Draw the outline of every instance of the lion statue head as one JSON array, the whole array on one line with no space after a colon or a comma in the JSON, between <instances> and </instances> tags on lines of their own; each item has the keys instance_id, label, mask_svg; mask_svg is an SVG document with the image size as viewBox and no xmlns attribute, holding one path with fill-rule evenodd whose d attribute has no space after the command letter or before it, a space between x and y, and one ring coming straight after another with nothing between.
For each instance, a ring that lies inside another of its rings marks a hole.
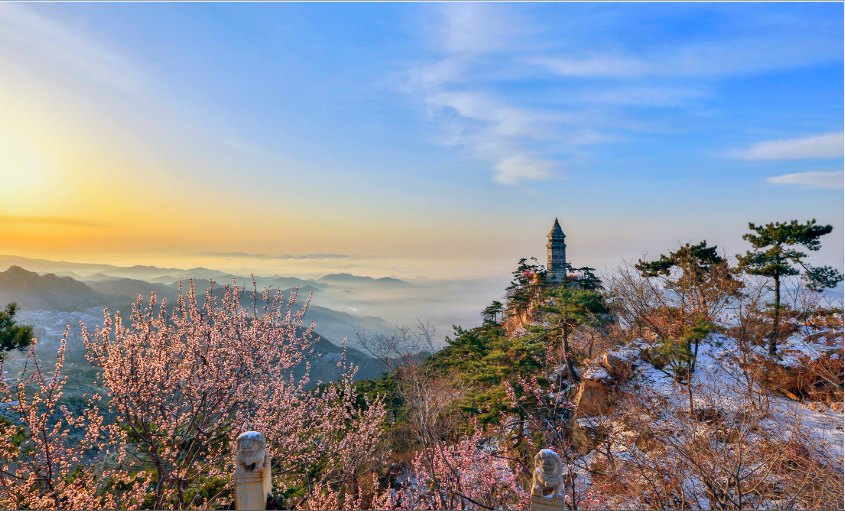
<instances>
[{"instance_id":1,"label":"lion statue head","mask_svg":"<svg viewBox=\"0 0 845 511\"><path fill-rule=\"evenodd\" d=\"M249 431L242 434L236 439L237 447L237 455L236 462L237 470L245 472L253 472L264 467L265 463L269 462L269 453L266 447L266 439L263 434L253 431Z\"/></svg>"},{"instance_id":2,"label":"lion statue head","mask_svg":"<svg viewBox=\"0 0 845 511\"><path fill-rule=\"evenodd\" d=\"M542 449L534 456L534 463L533 480L531 494L540 496L555 495L564 495L563 472L563 466L561 458L556 452L550 449Z\"/></svg>"}]
</instances>

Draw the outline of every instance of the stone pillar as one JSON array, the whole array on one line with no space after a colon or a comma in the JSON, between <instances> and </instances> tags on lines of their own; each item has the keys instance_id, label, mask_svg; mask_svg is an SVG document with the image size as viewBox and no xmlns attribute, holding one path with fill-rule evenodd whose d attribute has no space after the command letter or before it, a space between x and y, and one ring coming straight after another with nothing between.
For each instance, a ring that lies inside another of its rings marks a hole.
<instances>
[{"instance_id":1,"label":"stone pillar","mask_svg":"<svg viewBox=\"0 0 845 511\"><path fill-rule=\"evenodd\" d=\"M238 449L237 454L234 478L235 498L235 510L265 510L267 496L272 492L271 465L269 452L266 447L266 439L260 432L249 431L240 435L236 440Z\"/></svg>"}]
</instances>

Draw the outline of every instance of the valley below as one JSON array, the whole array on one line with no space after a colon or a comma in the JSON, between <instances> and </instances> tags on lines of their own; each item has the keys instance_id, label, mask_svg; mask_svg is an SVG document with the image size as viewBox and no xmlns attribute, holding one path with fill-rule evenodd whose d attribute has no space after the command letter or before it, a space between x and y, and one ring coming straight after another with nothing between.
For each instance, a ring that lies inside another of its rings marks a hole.
<instances>
[{"instance_id":1,"label":"valley below","mask_svg":"<svg viewBox=\"0 0 845 511\"><path fill-rule=\"evenodd\" d=\"M319 338L311 364L314 380L331 381L339 375L336 362L346 347L346 360L358 366L357 379L378 377L384 365L372 358L360 344L359 336L387 335L404 326L415 328L423 325L434 333L435 347L442 346L445 336L451 334L453 324L465 327L477 326L481 321L478 311L492 299L501 298L506 282L477 279L473 280L416 281L412 283L392 278L379 279L342 273L327 275L318 279L272 276L241 276L199 267L187 270L149 266L127 267L34 259L9 255L0 257L0 305L15 301L19 306L17 322L33 326L38 343L38 356L45 361L54 361L64 332L68 331L67 357L70 393L78 386L81 395L92 382L93 372L86 358L80 324L92 331L104 322L104 308L111 314L118 312L126 320L140 297L142 306L147 306L153 293L159 305L164 301L171 307L177 303L181 290L185 294L193 281L199 299L203 300L210 285L218 296L226 287L239 286L243 293L240 301L245 307L261 306L263 291L282 292L286 298L297 293L293 311L300 309L311 299L302 323L306 329L313 320L315 336ZM5 362L5 370L10 374L17 373L25 362L25 353L10 352Z\"/></svg>"}]
</instances>

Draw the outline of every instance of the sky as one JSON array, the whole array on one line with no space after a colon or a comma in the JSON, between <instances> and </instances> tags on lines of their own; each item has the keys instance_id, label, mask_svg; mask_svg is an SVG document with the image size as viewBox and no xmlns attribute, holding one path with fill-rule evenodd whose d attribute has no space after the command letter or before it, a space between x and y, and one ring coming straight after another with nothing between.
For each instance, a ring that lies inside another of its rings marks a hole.
<instances>
[{"instance_id":1,"label":"sky","mask_svg":"<svg viewBox=\"0 0 845 511\"><path fill-rule=\"evenodd\" d=\"M703 239L732 255L750 248L741 238L749 223L814 219L834 227L811 262L843 268L843 5L839 3L352 3L5 3L0 4L0 253L83 262L210 268L312 277L335 271L405 278L506 278L522 256L545 260L546 235L557 217L567 236L567 259L574 264L602 269Z\"/></svg>"}]
</instances>

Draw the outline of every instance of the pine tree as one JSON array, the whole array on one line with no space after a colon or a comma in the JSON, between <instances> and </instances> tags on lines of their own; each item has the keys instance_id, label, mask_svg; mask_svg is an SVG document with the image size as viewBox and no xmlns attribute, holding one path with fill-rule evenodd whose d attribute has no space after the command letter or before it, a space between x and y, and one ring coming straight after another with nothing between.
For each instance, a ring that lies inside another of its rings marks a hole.
<instances>
[{"instance_id":1,"label":"pine tree","mask_svg":"<svg viewBox=\"0 0 845 511\"><path fill-rule=\"evenodd\" d=\"M803 277L809 289L819 292L826 288L833 288L843 280L843 275L830 266L813 267L804 261L808 255L791 247L801 246L811 251L818 251L821 247L819 238L831 232L833 228L831 225L816 225L816 219L800 224L796 219L788 223L774 222L761 227L749 222L749 228L757 234L747 233L742 237L754 246L754 250L737 256L740 265L748 274L765 276L773 279L775 295L773 329L769 344L769 355L776 355L781 303L780 304L781 277L799 275L800 271L792 265L797 265L804 269Z\"/></svg>"},{"instance_id":2,"label":"pine tree","mask_svg":"<svg viewBox=\"0 0 845 511\"><path fill-rule=\"evenodd\" d=\"M634 267L642 272L643 277L655 277L659 275L669 275L672 267L678 267L691 277L700 279L702 274L710 273L712 267L726 262L717 252L717 246L708 247L706 240L694 245L688 243L682 246L668 256L661 254L660 259L652 262L639 261Z\"/></svg>"},{"instance_id":3,"label":"pine tree","mask_svg":"<svg viewBox=\"0 0 845 511\"><path fill-rule=\"evenodd\" d=\"M578 275L574 283L574 284L582 289L591 290L600 290L603 288L601 279L595 275L595 268L586 267L575 268L570 264L568 262L566 266L568 271L574 272Z\"/></svg>"},{"instance_id":4,"label":"pine tree","mask_svg":"<svg viewBox=\"0 0 845 511\"><path fill-rule=\"evenodd\" d=\"M717 316L731 300L738 296L742 285L733 275L736 271L729 267L727 260L718 254L716 246L708 247L706 240L696 244L685 243L667 256L662 254L658 260L650 262L640 260L635 266L644 278L659 278L663 288L672 294L674 305L662 308L658 317L663 317L669 329L655 329L663 343L658 352L669 360L677 377L684 376L688 381L695 368L699 346L716 327L715 322Z\"/></svg>"},{"instance_id":5,"label":"pine tree","mask_svg":"<svg viewBox=\"0 0 845 511\"><path fill-rule=\"evenodd\" d=\"M512 272L514 278L506 290L508 297L508 309L518 314L528 309L532 298L545 281L546 277L546 270L544 266L540 265L536 258L530 258L537 264L528 263L526 258L520 258L517 269Z\"/></svg>"},{"instance_id":6,"label":"pine tree","mask_svg":"<svg viewBox=\"0 0 845 511\"><path fill-rule=\"evenodd\" d=\"M18 308L17 303L13 302L6 305L5 310L0 311L0 361L4 358L6 352L15 349L22 351L31 344L33 337L33 327L26 325L17 325L14 318Z\"/></svg>"},{"instance_id":7,"label":"pine tree","mask_svg":"<svg viewBox=\"0 0 845 511\"><path fill-rule=\"evenodd\" d=\"M546 301L537 309L548 314L546 318L552 324L557 326L551 330L562 329L562 340L565 358L570 381L577 384L580 380L574 366L568 341L569 334L571 330L581 325L598 326L608 320L609 310L602 295L595 291L570 288L563 286L556 286L548 291L545 295Z\"/></svg>"},{"instance_id":8,"label":"pine tree","mask_svg":"<svg viewBox=\"0 0 845 511\"><path fill-rule=\"evenodd\" d=\"M484 323L496 323L496 319L503 311L504 306L501 302L497 301L493 301L489 306L485 308L481 314Z\"/></svg>"}]
</instances>

